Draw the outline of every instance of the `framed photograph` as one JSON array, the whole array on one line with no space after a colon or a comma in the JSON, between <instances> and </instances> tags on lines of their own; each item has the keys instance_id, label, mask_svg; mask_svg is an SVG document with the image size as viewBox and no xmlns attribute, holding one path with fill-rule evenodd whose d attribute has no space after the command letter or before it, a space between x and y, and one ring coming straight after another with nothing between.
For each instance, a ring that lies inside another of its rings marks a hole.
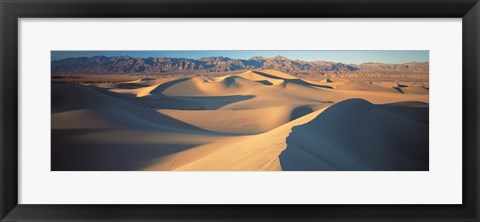
<instances>
[{"instance_id":1,"label":"framed photograph","mask_svg":"<svg viewBox=\"0 0 480 222\"><path fill-rule=\"evenodd\" d=\"M1 221L276 221L479 221L479 145L478 141L479 55L479 5L477 0L353 1L314 0L310 1L182 1L101 1L79 0L51 1L6 1L1 1L1 119L0 126L1 156L0 211Z\"/></svg>"}]
</instances>

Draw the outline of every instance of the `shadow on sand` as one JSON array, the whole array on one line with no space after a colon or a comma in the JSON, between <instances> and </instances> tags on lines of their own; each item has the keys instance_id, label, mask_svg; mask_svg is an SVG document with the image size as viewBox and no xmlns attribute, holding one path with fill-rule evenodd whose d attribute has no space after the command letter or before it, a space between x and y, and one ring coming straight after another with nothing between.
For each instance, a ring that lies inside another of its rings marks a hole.
<instances>
[{"instance_id":1,"label":"shadow on sand","mask_svg":"<svg viewBox=\"0 0 480 222\"><path fill-rule=\"evenodd\" d=\"M349 99L333 105L308 123L294 127L286 140L287 147L279 156L282 170L291 171L326 171L330 170L345 171L424 171L429 170L429 131L428 122L420 121L428 117L428 106L421 109L417 107L388 107L388 105L374 105L362 99Z\"/></svg>"},{"instance_id":2,"label":"shadow on sand","mask_svg":"<svg viewBox=\"0 0 480 222\"><path fill-rule=\"evenodd\" d=\"M79 129L73 130L63 129L61 130L52 130L51 159L51 171L119 171L140 170L159 158L166 155L184 150L197 146L202 144L175 144L161 143L151 144L143 142L137 139L133 138L127 143L117 144L107 143L100 141L76 141L72 138L93 133L103 133L113 130L105 129Z\"/></svg>"}]
</instances>

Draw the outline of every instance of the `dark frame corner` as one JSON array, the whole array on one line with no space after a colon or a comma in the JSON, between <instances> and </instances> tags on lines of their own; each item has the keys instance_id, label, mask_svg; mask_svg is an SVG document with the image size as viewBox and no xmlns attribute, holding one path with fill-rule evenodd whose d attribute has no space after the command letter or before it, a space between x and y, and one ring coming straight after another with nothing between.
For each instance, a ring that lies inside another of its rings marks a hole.
<instances>
[{"instance_id":1,"label":"dark frame corner","mask_svg":"<svg viewBox=\"0 0 480 222\"><path fill-rule=\"evenodd\" d=\"M1 221L74 221L119 220L138 221L145 220L178 221L210 220L227 221L365 221L373 220L394 221L480 221L479 155L479 81L480 38L479 33L480 6L477 0L330 0L248 0L244 1L230 0L146 0L138 2L134 0L121 0L117 1L105 0L0 0L1 31L0 78L0 213ZM17 155L18 141L18 82L17 78L18 48L18 18L33 18L56 17L113 17L266 17L270 18L287 17L366 17L381 18L390 17L399 18L404 17L413 18L428 17L435 18L452 17L463 18L463 102L463 205L457 205L220 205L23 205L18 205L18 165Z\"/></svg>"}]
</instances>

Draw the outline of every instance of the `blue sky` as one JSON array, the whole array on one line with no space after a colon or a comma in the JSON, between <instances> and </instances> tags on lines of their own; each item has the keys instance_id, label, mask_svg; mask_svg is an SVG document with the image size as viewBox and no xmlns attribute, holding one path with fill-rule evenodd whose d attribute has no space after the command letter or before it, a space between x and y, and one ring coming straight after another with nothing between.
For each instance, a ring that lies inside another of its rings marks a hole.
<instances>
[{"instance_id":1,"label":"blue sky","mask_svg":"<svg viewBox=\"0 0 480 222\"><path fill-rule=\"evenodd\" d=\"M333 51L323 50L300 51L270 50L261 51L255 50L209 50L195 51L178 50L174 51L52 51L51 56L52 60L57 60L66 58L98 56L123 56L127 55L133 57L139 57L143 58L150 57L164 57L197 59L202 57L213 56L221 56L233 58L247 59L253 56L273 57L279 55L284 56L290 59L298 59L306 61L315 61L320 60L337 62L358 64L368 62L394 63L421 62L429 61L429 51L423 50L374 50L370 51L364 50L357 50L353 51L345 50L337 50Z\"/></svg>"}]
</instances>

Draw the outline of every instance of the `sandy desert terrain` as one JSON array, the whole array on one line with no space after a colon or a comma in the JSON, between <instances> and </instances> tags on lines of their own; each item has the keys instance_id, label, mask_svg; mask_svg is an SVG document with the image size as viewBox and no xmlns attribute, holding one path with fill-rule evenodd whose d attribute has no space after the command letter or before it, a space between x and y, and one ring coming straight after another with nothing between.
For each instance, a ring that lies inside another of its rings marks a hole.
<instances>
[{"instance_id":1,"label":"sandy desert terrain","mask_svg":"<svg viewBox=\"0 0 480 222\"><path fill-rule=\"evenodd\" d=\"M239 72L218 77L195 76L162 78L150 76L112 79L52 79L52 170L57 171L83 170L113 171L146 170L168 171L172 170L191 171L245 171L368 170L395 170L404 171L429 169L429 143L428 139L429 103L428 81L355 81L344 78L328 78L316 80L301 79L275 70Z\"/></svg>"}]
</instances>

